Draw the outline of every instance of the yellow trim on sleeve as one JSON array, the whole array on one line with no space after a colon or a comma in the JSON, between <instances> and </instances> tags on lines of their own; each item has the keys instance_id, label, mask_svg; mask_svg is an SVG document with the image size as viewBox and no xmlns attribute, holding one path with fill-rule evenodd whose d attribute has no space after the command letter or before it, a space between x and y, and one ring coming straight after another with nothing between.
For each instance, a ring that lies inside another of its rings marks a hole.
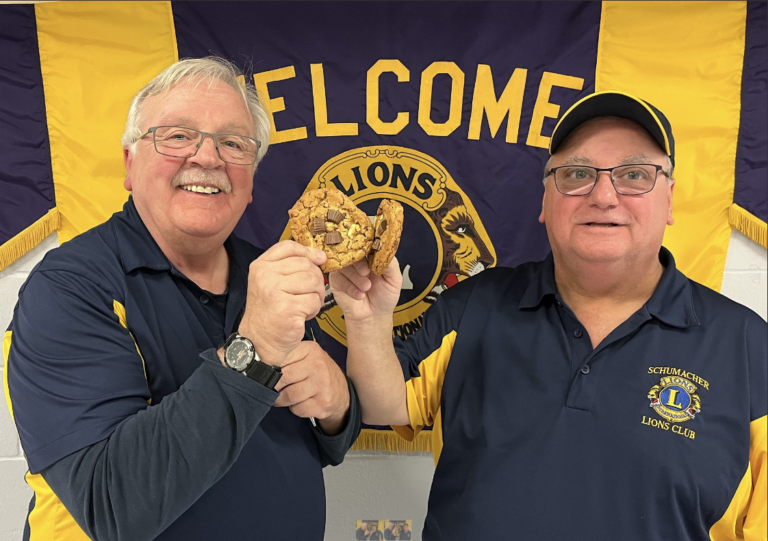
<instances>
[{"instance_id":1,"label":"yellow trim on sleeve","mask_svg":"<svg viewBox=\"0 0 768 541\"><path fill-rule=\"evenodd\" d=\"M113 312L117 315L120 325L124 327L129 333L133 341L142 363L145 379L148 383L146 364L137 342L134 336L130 331L127 324L126 311L124 306L116 300L113 300ZM147 400L150 405L151 403L151 398Z\"/></svg>"},{"instance_id":2,"label":"yellow trim on sleeve","mask_svg":"<svg viewBox=\"0 0 768 541\"><path fill-rule=\"evenodd\" d=\"M41 475L28 472L24 478L35 493L35 504L28 517L30 532L29 541L89 541L90 539L75 520Z\"/></svg>"},{"instance_id":3,"label":"yellow trim on sleeve","mask_svg":"<svg viewBox=\"0 0 768 541\"><path fill-rule=\"evenodd\" d=\"M4 391L8 409L10 413L11 419L15 421L8 383L8 366L9 356L12 338L12 331L6 331L2 343L2 349L4 362L3 375L3 379Z\"/></svg>"},{"instance_id":4,"label":"yellow trim on sleeve","mask_svg":"<svg viewBox=\"0 0 768 541\"><path fill-rule=\"evenodd\" d=\"M419 364L420 377L412 378L406 383L407 395L407 404L410 422L409 426L392 426L395 432L408 441L412 441L417 436L424 426L432 426L432 452L436 465L442 449L442 424L440 407L443 382L456 338L456 331L454 330L444 336L439 347Z\"/></svg>"},{"instance_id":5,"label":"yellow trim on sleeve","mask_svg":"<svg viewBox=\"0 0 768 541\"><path fill-rule=\"evenodd\" d=\"M710 540L715 541L765 541L768 534L768 522L767 517L768 501L768 473L766 461L766 436L768 425L768 419L764 416L750 423L750 453L746 471L725 513L710 529Z\"/></svg>"}]
</instances>

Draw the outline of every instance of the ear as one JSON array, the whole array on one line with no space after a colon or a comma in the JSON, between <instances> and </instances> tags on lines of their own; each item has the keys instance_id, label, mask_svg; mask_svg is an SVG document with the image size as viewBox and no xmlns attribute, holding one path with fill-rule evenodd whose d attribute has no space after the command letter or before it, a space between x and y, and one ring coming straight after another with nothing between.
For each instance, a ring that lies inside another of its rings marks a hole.
<instances>
[{"instance_id":1,"label":"ear","mask_svg":"<svg viewBox=\"0 0 768 541\"><path fill-rule=\"evenodd\" d=\"M668 186L668 210L667 225L674 225L673 208L673 194L675 185L675 181L673 179Z\"/></svg>"},{"instance_id":2,"label":"ear","mask_svg":"<svg viewBox=\"0 0 768 541\"><path fill-rule=\"evenodd\" d=\"M124 182L124 186L127 191L132 191L131 170L132 166L133 154L130 152L129 147L123 147L123 153L124 161L126 172L126 176Z\"/></svg>"},{"instance_id":3,"label":"ear","mask_svg":"<svg viewBox=\"0 0 768 541\"><path fill-rule=\"evenodd\" d=\"M545 216L544 209L547 191L546 184L544 194L542 197L542 205L540 214L538 218L539 223L545 224Z\"/></svg>"}]
</instances>

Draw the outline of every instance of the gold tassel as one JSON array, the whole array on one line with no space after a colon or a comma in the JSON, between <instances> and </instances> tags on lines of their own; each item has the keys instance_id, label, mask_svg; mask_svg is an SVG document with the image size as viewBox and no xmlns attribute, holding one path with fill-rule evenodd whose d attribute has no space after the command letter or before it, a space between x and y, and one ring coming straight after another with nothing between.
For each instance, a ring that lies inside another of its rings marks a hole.
<instances>
[{"instance_id":1,"label":"gold tassel","mask_svg":"<svg viewBox=\"0 0 768 541\"><path fill-rule=\"evenodd\" d=\"M19 233L0 246L0 272L6 268L42 242L47 237L54 232L59 230L61 226L61 216L57 208L49 209L47 214Z\"/></svg>"},{"instance_id":2,"label":"gold tassel","mask_svg":"<svg viewBox=\"0 0 768 541\"><path fill-rule=\"evenodd\" d=\"M393 431L378 430L370 429L362 429L358 438L352 447L353 450L376 451L401 452L432 452L432 433L428 431L423 431L418 434L412 442L408 442Z\"/></svg>"},{"instance_id":3,"label":"gold tassel","mask_svg":"<svg viewBox=\"0 0 768 541\"><path fill-rule=\"evenodd\" d=\"M766 223L735 203L729 207L729 221L730 225L738 230L755 242L768 249L768 228Z\"/></svg>"}]
</instances>

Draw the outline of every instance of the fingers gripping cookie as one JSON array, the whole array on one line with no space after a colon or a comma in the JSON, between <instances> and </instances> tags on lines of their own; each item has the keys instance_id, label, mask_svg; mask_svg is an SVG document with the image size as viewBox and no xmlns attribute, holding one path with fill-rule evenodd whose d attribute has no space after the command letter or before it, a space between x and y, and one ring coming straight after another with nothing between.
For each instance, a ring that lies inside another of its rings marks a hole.
<instances>
[{"instance_id":1,"label":"fingers gripping cookie","mask_svg":"<svg viewBox=\"0 0 768 541\"><path fill-rule=\"evenodd\" d=\"M382 275L394 257L398 248L403 226L403 206L394 200L381 200L374 222L374 232L375 238L372 244L372 249L368 257L368 265L375 274Z\"/></svg>"},{"instance_id":2,"label":"fingers gripping cookie","mask_svg":"<svg viewBox=\"0 0 768 541\"><path fill-rule=\"evenodd\" d=\"M328 189L316 189L305 193L289 211L291 232L293 239L303 245L323 250L329 258L321 268L322 272L333 272L364 259L370 250L373 239L373 228L369 219L351 200L340 191Z\"/></svg>"}]
</instances>

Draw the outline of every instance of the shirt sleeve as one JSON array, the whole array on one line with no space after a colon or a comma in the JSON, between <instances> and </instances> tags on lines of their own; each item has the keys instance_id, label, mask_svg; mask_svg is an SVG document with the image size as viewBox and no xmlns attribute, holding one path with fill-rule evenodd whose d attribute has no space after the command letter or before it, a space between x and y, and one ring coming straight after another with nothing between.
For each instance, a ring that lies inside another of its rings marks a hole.
<instances>
[{"instance_id":1,"label":"shirt sleeve","mask_svg":"<svg viewBox=\"0 0 768 541\"><path fill-rule=\"evenodd\" d=\"M107 438L124 419L147 408L150 396L142 359L130 333L120 323L115 296L77 273L47 270L34 272L21 289L12 324L12 331L8 362L8 393L16 424L31 472L35 473L77 450Z\"/></svg>"},{"instance_id":2,"label":"shirt sleeve","mask_svg":"<svg viewBox=\"0 0 768 541\"><path fill-rule=\"evenodd\" d=\"M42 470L42 476L82 529L92 540L152 540L168 527L227 472L254 431L274 403L277 393L221 365L214 349L202 353L205 361L177 391L165 397L160 404L146 408L122 421L108 438L79 450Z\"/></svg>"},{"instance_id":3,"label":"shirt sleeve","mask_svg":"<svg viewBox=\"0 0 768 541\"><path fill-rule=\"evenodd\" d=\"M748 385L750 402L749 421L749 451L744 475L739 483L725 512L710 529L710 538L715 541L766 541L768 529L768 470L766 444L768 424L766 413L768 406L768 331L765 321L751 312L744 327L744 337L749 378L745 383Z\"/></svg>"},{"instance_id":4,"label":"shirt sleeve","mask_svg":"<svg viewBox=\"0 0 768 541\"><path fill-rule=\"evenodd\" d=\"M330 436L324 434L318 425L313 427L313 432L317 440L322 466L324 467L328 465L336 466L342 463L346 453L356 440L360 432L362 424L360 404L354 386L349 378L347 378L350 397L350 403L346 426L343 431L336 435Z\"/></svg>"},{"instance_id":5,"label":"shirt sleeve","mask_svg":"<svg viewBox=\"0 0 768 541\"><path fill-rule=\"evenodd\" d=\"M768 470L767 457L768 419L766 415L768 408L768 330L764 321L755 315L748 323L745 330L745 336L749 358L751 407L750 440L751 440L749 461L751 474L752 488L743 528L745 541L765 541L768 530Z\"/></svg>"},{"instance_id":6,"label":"shirt sleeve","mask_svg":"<svg viewBox=\"0 0 768 541\"><path fill-rule=\"evenodd\" d=\"M277 393L221 365L215 350L204 351L206 360L180 388L155 405L151 405L142 359L130 334L120 323L119 311L114 304L114 296L76 273L56 271L34 272L22 288L12 324L4 342L8 400L32 474L39 472L76 521L92 539L129 540L153 539L187 509L228 470L277 397ZM199 357L189 361L200 363Z\"/></svg>"},{"instance_id":7,"label":"shirt sleeve","mask_svg":"<svg viewBox=\"0 0 768 541\"><path fill-rule=\"evenodd\" d=\"M324 467L328 465L336 466L342 463L346 453L356 440L360 432L362 425L361 410L358 396L352 382L347 378L350 400L349 410L347 418L347 423L343 431L331 437L323 433L319 426L313 426L313 433L317 441L322 465ZM314 318L306 326L304 340L312 340L324 347L324 336L317 322Z\"/></svg>"},{"instance_id":8,"label":"shirt sleeve","mask_svg":"<svg viewBox=\"0 0 768 541\"><path fill-rule=\"evenodd\" d=\"M443 382L457 336L458 327L466 305L476 284L477 279L470 278L461 282L440 295L434 305L424 313L423 325L417 332L406 340L396 338L394 342L395 350L402 367L406 384L406 393L409 418L409 426L403 427L392 426L393 430L410 442L423 428L434 424L439 412Z\"/></svg>"}]
</instances>

